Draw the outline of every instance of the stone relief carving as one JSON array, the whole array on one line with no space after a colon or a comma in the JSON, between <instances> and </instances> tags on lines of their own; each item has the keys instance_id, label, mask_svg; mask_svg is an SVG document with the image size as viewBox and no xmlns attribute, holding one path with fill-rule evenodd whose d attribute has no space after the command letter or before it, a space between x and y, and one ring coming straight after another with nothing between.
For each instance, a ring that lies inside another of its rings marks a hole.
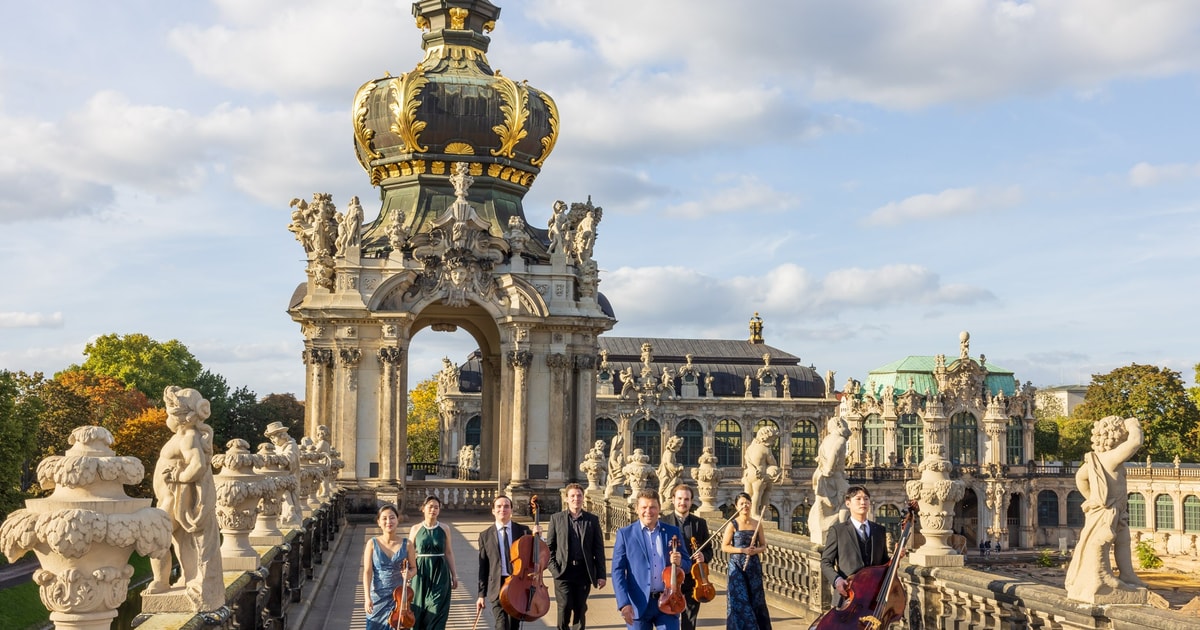
<instances>
[{"instance_id":1,"label":"stone relief carving","mask_svg":"<svg viewBox=\"0 0 1200 630\"><path fill-rule=\"evenodd\" d=\"M655 473L654 467L649 464L649 456L640 448L636 448L633 453L629 456L626 464L623 468L623 472L630 489L630 500L635 502L637 494L643 489L647 487L650 479Z\"/></svg>"},{"instance_id":2,"label":"stone relief carving","mask_svg":"<svg viewBox=\"0 0 1200 630\"><path fill-rule=\"evenodd\" d=\"M314 193L311 204L298 198L293 199L289 205L294 208L288 228L302 245L309 258L307 272L313 279L316 284L330 291L334 290L334 265L333 256L336 250L336 238L338 227L336 212L331 195L327 193Z\"/></svg>"},{"instance_id":3,"label":"stone relief carving","mask_svg":"<svg viewBox=\"0 0 1200 630\"><path fill-rule=\"evenodd\" d=\"M605 497L618 496L623 496L625 479L623 470L624 462L623 452L624 442L623 432L619 426L618 432L611 438L609 452L608 476L605 491Z\"/></svg>"},{"instance_id":4,"label":"stone relief carving","mask_svg":"<svg viewBox=\"0 0 1200 630\"><path fill-rule=\"evenodd\" d=\"M158 612L201 612L215 610L225 605L219 530L216 513L217 496L211 464L213 456L213 429L204 422L210 414L210 404L197 390L168 386L162 394L167 413L167 426L175 433L161 449L153 477L153 485L158 504L171 518L173 547L180 566L180 579L174 584L170 584L171 564L169 557L152 558L151 567L154 577L145 590L143 610ZM149 595L167 595L158 606Z\"/></svg>"},{"instance_id":5,"label":"stone relief carving","mask_svg":"<svg viewBox=\"0 0 1200 630\"><path fill-rule=\"evenodd\" d=\"M352 196L348 204L347 211L344 215L339 214L336 219L337 227L337 234L335 246L336 256L343 259L351 248L359 246L361 237L360 232L364 217L363 209L357 196Z\"/></svg>"}]
</instances>

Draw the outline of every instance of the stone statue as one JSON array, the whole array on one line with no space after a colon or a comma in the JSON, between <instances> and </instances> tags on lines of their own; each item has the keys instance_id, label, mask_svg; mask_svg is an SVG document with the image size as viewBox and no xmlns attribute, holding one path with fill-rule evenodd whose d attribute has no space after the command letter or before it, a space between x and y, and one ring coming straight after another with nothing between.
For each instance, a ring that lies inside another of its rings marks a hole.
<instances>
[{"instance_id":1,"label":"stone statue","mask_svg":"<svg viewBox=\"0 0 1200 630\"><path fill-rule=\"evenodd\" d=\"M632 367L627 367L619 371L619 375L622 381L621 398L626 399L630 398L634 392L634 377Z\"/></svg>"},{"instance_id":2,"label":"stone statue","mask_svg":"<svg viewBox=\"0 0 1200 630\"><path fill-rule=\"evenodd\" d=\"M623 496L624 475L623 470L624 462L623 451L623 445L624 439L622 434L619 430L612 438L610 442L608 476L605 491L605 496L610 497L616 494Z\"/></svg>"},{"instance_id":3,"label":"stone statue","mask_svg":"<svg viewBox=\"0 0 1200 630\"><path fill-rule=\"evenodd\" d=\"M824 385L825 383L825 397L830 398L834 397L835 371L827 370L825 374Z\"/></svg>"},{"instance_id":4,"label":"stone statue","mask_svg":"<svg viewBox=\"0 0 1200 630\"><path fill-rule=\"evenodd\" d=\"M683 444L683 438L676 436L672 436L667 439L666 446L662 452L661 461L656 473L659 480L658 492L660 497L670 497L672 489L680 482L684 466L676 462L676 456Z\"/></svg>"},{"instance_id":5,"label":"stone statue","mask_svg":"<svg viewBox=\"0 0 1200 630\"><path fill-rule=\"evenodd\" d=\"M1135 575L1132 563L1130 530L1128 524L1128 497L1124 464L1142 445L1144 436L1137 419L1108 416L1095 423L1092 432L1093 451L1086 454L1076 476L1076 483L1085 500L1082 505L1085 521L1066 575L1068 598L1089 603L1145 603L1144 591L1139 600L1132 591L1147 585ZM1110 550L1115 558L1120 575L1114 575L1110 561Z\"/></svg>"},{"instance_id":6,"label":"stone statue","mask_svg":"<svg viewBox=\"0 0 1200 630\"><path fill-rule=\"evenodd\" d=\"M328 461L329 472L322 481L320 495L322 499L328 500L338 491L335 482L337 472L341 467L337 465L337 455L330 442L330 428L326 425L318 425L314 442L313 450Z\"/></svg>"},{"instance_id":7,"label":"stone statue","mask_svg":"<svg viewBox=\"0 0 1200 630\"><path fill-rule=\"evenodd\" d=\"M1177 453L1174 457L1173 462L1174 467L1177 471L1180 470L1181 466L1181 460L1178 454Z\"/></svg>"},{"instance_id":8,"label":"stone statue","mask_svg":"<svg viewBox=\"0 0 1200 630\"><path fill-rule=\"evenodd\" d=\"M706 375L704 379L706 394L707 397L714 397L713 385L715 378L710 371Z\"/></svg>"},{"instance_id":9,"label":"stone statue","mask_svg":"<svg viewBox=\"0 0 1200 630\"><path fill-rule=\"evenodd\" d=\"M392 221L387 225L386 234L389 245L394 252L399 252L408 244L409 234L404 226L405 218L403 211L396 210Z\"/></svg>"},{"instance_id":10,"label":"stone statue","mask_svg":"<svg viewBox=\"0 0 1200 630\"><path fill-rule=\"evenodd\" d=\"M580 466L580 470L586 474L588 481L588 491L597 491L603 483L603 479L606 466L605 449L605 444L603 440L597 440L594 444L593 448L588 452Z\"/></svg>"},{"instance_id":11,"label":"stone statue","mask_svg":"<svg viewBox=\"0 0 1200 630\"><path fill-rule=\"evenodd\" d=\"M552 213L548 223L548 229L549 245L546 251L551 254L560 252L565 253L566 241L566 231L567 207L566 203L560 200L554 203Z\"/></svg>"},{"instance_id":12,"label":"stone statue","mask_svg":"<svg viewBox=\"0 0 1200 630\"><path fill-rule=\"evenodd\" d=\"M297 443L288 433L288 429L280 422L276 421L269 424L263 433L273 444L275 454L283 456L287 460L286 471L296 479L297 485L285 492L282 501L282 526L293 529L300 529L303 525L302 507L297 493L299 480L301 479L299 449Z\"/></svg>"},{"instance_id":13,"label":"stone statue","mask_svg":"<svg viewBox=\"0 0 1200 630\"><path fill-rule=\"evenodd\" d=\"M581 263L585 261L591 260L596 236L596 218L594 210L588 209L576 227L574 234L574 248L577 261Z\"/></svg>"},{"instance_id":14,"label":"stone statue","mask_svg":"<svg viewBox=\"0 0 1200 630\"><path fill-rule=\"evenodd\" d=\"M782 383L783 395L784 398L791 398L790 380L789 376L785 374L782 379Z\"/></svg>"},{"instance_id":15,"label":"stone statue","mask_svg":"<svg viewBox=\"0 0 1200 630\"><path fill-rule=\"evenodd\" d=\"M769 499L769 493L774 484L782 481L782 472L770 448L778 441L778 431L775 427L765 426L759 429L753 442L747 447L743 459L745 467L742 479L745 492L752 497L752 514L756 515L760 514L765 501Z\"/></svg>"},{"instance_id":16,"label":"stone statue","mask_svg":"<svg viewBox=\"0 0 1200 630\"><path fill-rule=\"evenodd\" d=\"M153 579L143 592L147 595L162 594L180 588L190 605L184 609L191 612L215 611L226 603L222 571L219 530L216 514L216 490L211 463L214 452L212 428L204 422L210 415L210 405L197 390L169 386L164 390L163 399L167 413L166 424L175 433L161 449L153 477L153 485L159 508L167 512L172 524L172 544L180 565L180 578L174 585L170 584L171 560L168 556L150 559Z\"/></svg>"},{"instance_id":17,"label":"stone statue","mask_svg":"<svg viewBox=\"0 0 1200 630\"><path fill-rule=\"evenodd\" d=\"M481 457L481 445L474 445L472 453L472 470L477 471L480 469Z\"/></svg>"},{"instance_id":18,"label":"stone statue","mask_svg":"<svg viewBox=\"0 0 1200 630\"><path fill-rule=\"evenodd\" d=\"M649 479L655 472L654 467L649 464L649 456L640 448L636 448L628 458L628 463L624 466L623 471L626 481L630 485L631 494L630 499L636 502L636 498L639 492L648 486Z\"/></svg>"},{"instance_id":19,"label":"stone statue","mask_svg":"<svg viewBox=\"0 0 1200 630\"><path fill-rule=\"evenodd\" d=\"M911 467L913 463L913 451L911 446L906 446L903 453L903 463L905 467Z\"/></svg>"},{"instance_id":20,"label":"stone statue","mask_svg":"<svg viewBox=\"0 0 1200 630\"><path fill-rule=\"evenodd\" d=\"M668 366L664 366L660 380L660 392L668 399L672 399L676 398L674 381L675 377L672 369Z\"/></svg>"},{"instance_id":21,"label":"stone statue","mask_svg":"<svg viewBox=\"0 0 1200 630\"><path fill-rule=\"evenodd\" d=\"M845 471L847 442L851 432L844 418L836 416L827 420L827 432L818 449L816 465L812 479L814 502L809 515L809 525L810 539L816 544L824 544L824 535L833 524L848 518L848 512L844 506L844 495L849 486Z\"/></svg>"},{"instance_id":22,"label":"stone statue","mask_svg":"<svg viewBox=\"0 0 1200 630\"><path fill-rule=\"evenodd\" d=\"M438 388L440 393L460 393L460 378L461 368L453 363L448 357L443 357L443 367L438 376Z\"/></svg>"},{"instance_id":23,"label":"stone statue","mask_svg":"<svg viewBox=\"0 0 1200 630\"><path fill-rule=\"evenodd\" d=\"M752 376L749 374L747 374L744 379L744 396L748 398L753 396L752 391ZM757 514L757 512L754 513Z\"/></svg>"},{"instance_id":24,"label":"stone statue","mask_svg":"<svg viewBox=\"0 0 1200 630\"><path fill-rule=\"evenodd\" d=\"M351 247L359 246L360 240L360 230L364 217L364 213L358 197L354 196L350 200L346 214L338 217L338 225L336 243L336 252L338 257L344 257Z\"/></svg>"}]
</instances>

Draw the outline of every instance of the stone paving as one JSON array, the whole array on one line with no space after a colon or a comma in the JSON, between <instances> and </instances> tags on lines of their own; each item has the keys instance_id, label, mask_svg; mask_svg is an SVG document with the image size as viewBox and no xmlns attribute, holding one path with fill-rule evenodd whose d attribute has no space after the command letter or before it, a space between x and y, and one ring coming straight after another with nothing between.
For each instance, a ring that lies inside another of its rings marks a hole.
<instances>
[{"instance_id":1,"label":"stone paving","mask_svg":"<svg viewBox=\"0 0 1200 630\"><path fill-rule=\"evenodd\" d=\"M322 630L326 628L364 628L364 617L361 572L362 551L367 539L379 532L375 525L349 524L343 531L336 550L332 549L325 555L324 578L318 588L310 591L311 585L305 587L306 605L290 610L288 626L300 630ZM455 556L460 585L453 594L448 628L469 630L475 620L475 607L477 583L477 539L480 532L492 523L485 515L462 515L456 514L442 520L450 526L452 533L451 543ZM593 589L589 602L588 628L597 630L626 628L617 610L611 584L600 590ZM698 626L702 628L720 628L725 626L725 590L718 588L717 599L702 606ZM774 630L802 630L808 626L794 615L772 608L771 613ZM554 602L553 583L547 571L547 585L550 589L551 609L543 619L522 624L523 628L538 629L555 627L557 611ZM489 630L494 627L489 605L484 611L478 625L481 630ZM401 528L405 533L412 522L411 517ZM611 555L611 540L606 542L606 550Z\"/></svg>"}]
</instances>

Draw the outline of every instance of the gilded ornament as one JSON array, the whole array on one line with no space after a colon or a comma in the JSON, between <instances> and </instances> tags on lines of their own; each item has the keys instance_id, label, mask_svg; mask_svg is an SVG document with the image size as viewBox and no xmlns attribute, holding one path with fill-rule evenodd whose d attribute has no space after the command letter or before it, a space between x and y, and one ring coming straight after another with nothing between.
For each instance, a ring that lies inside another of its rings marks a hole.
<instances>
[{"instance_id":1,"label":"gilded ornament","mask_svg":"<svg viewBox=\"0 0 1200 630\"><path fill-rule=\"evenodd\" d=\"M499 177L501 171L503 167L501 165L493 163L488 166L488 170L487 174L491 177Z\"/></svg>"},{"instance_id":2,"label":"gilded ornament","mask_svg":"<svg viewBox=\"0 0 1200 630\"><path fill-rule=\"evenodd\" d=\"M537 90L537 94L547 108L548 116L548 123L551 130L549 134L541 139L543 150L540 156L530 161L531 165L540 167L555 147L558 134L559 116L556 104L546 93Z\"/></svg>"},{"instance_id":3,"label":"gilded ornament","mask_svg":"<svg viewBox=\"0 0 1200 630\"><path fill-rule=\"evenodd\" d=\"M430 27L429 21L427 17L423 15L416 16L415 23L417 28L422 31L428 31Z\"/></svg>"},{"instance_id":4,"label":"gilded ornament","mask_svg":"<svg viewBox=\"0 0 1200 630\"><path fill-rule=\"evenodd\" d=\"M469 174L473 176L481 176L483 172L482 163L473 162L469 164Z\"/></svg>"},{"instance_id":5,"label":"gilded ornament","mask_svg":"<svg viewBox=\"0 0 1200 630\"><path fill-rule=\"evenodd\" d=\"M449 10L449 14L451 18L450 28L453 30L465 30L465 21L469 14L469 10L458 7L454 7Z\"/></svg>"},{"instance_id":6,"label":"gilded ornament","mask_svg":"<svg viewBox=\"0 0 1200 630\"><path fill-rule=\"evenodd\" d=\"M489 20L483 24L482 29L484 33L488 33L493 32L496 24L494 20Z\"/></svg>"},{"instance_id":7,"label":"gilded ornament","mask_svg":"<svg viewBox=\"0 0 1200 630\"><path fill-rule=\"evenodd\" d=\"M444 148L444 153L455 155L475 155L475 150L470 144L462 142L451 142Z\"/></svg>"},{"instance_id":8,"label":"gilded ornament","mask_svg":"<svg viewBox=\"0 0 1200 630\"><path fill-rule=\"evenodd\" d=\"M369 110L366 104L367 99L376 87L376 81L369 81L360 87L356 94L353 107L353 125L355 141L358 148L356 154L363 168L369 170L369 161L383 157L373 146L375 131L366 127L366 120Z\"/></svg>"},{"instance_id":9,"label":"gilded ornament","mask_svg":"<svg viewBox=\"0 0 1200 630\"><path fill-rule=\"evenodd\" d=\"M510 79L502 76L497 71L495 87L503 102L501 110L504 114L504 124L495 126L491 129L499 136L502 145L498 148L490 151L491 155L513 158L515 145L527 135L527 131L524 127L529 116L527 91Z\"/></svg>"},{"instance_id":10,"label":"gilded ornament","mask_svg":"<svg viewBox=\"0 0 1200 630\"><path fill-rule=\"evenodd\" d=\"M431 173L435 175L444 175L446 171L446 163L443 161L433 161L431 165Z\"/></svg>"},{"instance_id":11,"label":"gilded ornament","mask_svg":"<svg viewBox=\"0 0 1200 630\"><path fill-rule=\"evenodd\" d=\"M416 119L416 112L421 103L416 97L429 80L417 68L413 71L404 74L390 82L393 99L391 110L395 120L389 129L403 141L402 152L423 152L429 149L419 144L419 135L426 126L426 122Z\"/></svg>"}]
</instances>

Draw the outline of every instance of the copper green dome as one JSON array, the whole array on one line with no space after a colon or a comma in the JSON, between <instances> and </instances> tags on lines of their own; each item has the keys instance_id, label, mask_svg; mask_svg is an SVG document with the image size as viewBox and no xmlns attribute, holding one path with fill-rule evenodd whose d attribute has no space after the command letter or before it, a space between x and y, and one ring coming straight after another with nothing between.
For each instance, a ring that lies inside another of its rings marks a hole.
<instances>
[{"instance_id":1,"label":"copper green dome","mask_svg":"<svg viewBox=\"0 0 1200 630\"><path fill-rule=\"evenodd\" d=\"M520 202L556 143L559 125L557 108L548 94L493 70L486 57L490 32L501 10L486 0L422 0L413 4L413 13L423 33L424 58L410 71L397 76L386 76L366 82L355 95L352 114L356 155L373 183L382 189L383 205L380 218L365 234L364 249L368 252L385 248L384 227L394 212L404 212L404 224L412 235L427 230L429 222L454 201L453 187L447 182L455 162L466 162L475 181L469 199L497 237L508 228L511 216L525 217ZM540 243L539 230L529 230Z\"/></svg>"}]
</instances>

